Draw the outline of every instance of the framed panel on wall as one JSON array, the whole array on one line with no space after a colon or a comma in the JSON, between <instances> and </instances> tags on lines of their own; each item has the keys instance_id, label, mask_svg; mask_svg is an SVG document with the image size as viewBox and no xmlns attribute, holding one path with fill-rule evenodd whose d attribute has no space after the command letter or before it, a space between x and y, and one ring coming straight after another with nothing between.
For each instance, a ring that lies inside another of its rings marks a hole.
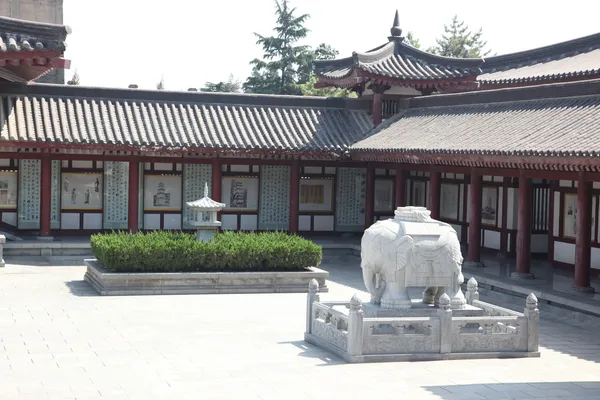
<instances>
[{"instance_id":1,"label":"framed panel on wall","mask_svg":"<svg viewBox=\"0 0 600 400\"><path fill-rule=\"evenodd\" d=\"M222 189L221 202L226 204L224 211L258 211L259 186L259 181L258 177L247 177L229 176L222 178Z\"/></svg>"},{"instance_id":2,"label":"framed panel on wall","mask_svg":"<svg viewBox=\"0 0 600 400\"><path fill-rule=\"evenodd\" d=\"M333 203L334 199L333 194L333 179L323 179L301 178L299 192L299 212L333 212Z\"/></svg>"},{"instance_id":3,"label":"framed panel on wall","mask_svg":"<svg viewBox=\"0 0 600 400\"><path fill-rule=\"evenodd\" d=\"M576 239L577 225L577 217L578 209L577 194L573 193L563 193L563 207L561 216L563 229L562 236L566 238L572 239Z\"/></svg>"},{"instance_id":4,"label":"framed panel on wall","mask_svg":"<svg viewBox=\"0 0 600 400\"><path fill-rule=\"evenodd\" d=\"M390 179L375 179L374 190L374 212L388 212L393 210L394 181Z\"/></svg>"},{"instance_id":5,"label":"framed panel on wall","mask_svg":"<svg viewBox=\"0 0 600 400\"><path fill-rule=\"evenodd\" d=\"M481 223L485 225L497 226L498 204L498 187L494 186L482 186L482 198Z\"/></svg>"},{"instance_id":6,"label":"framed panel on wall","mask_svg":"<svg viewBox=\"0 0 600 400\"><path fill-rule=\"evenodd\" d=\"M102 173L78 173L62 172L61 193L61 209L66 210L102 210L102 196L103 192L102 183Z\"/></svg>"},{"instance_id":7,"label":"framed panel on wall","mask_svg":"<svg viewBox=\"0 0 600 400\"><path fill-rule=\"evenodd\" d=\"M412 189L411 192L411 205L415 206L426 207L426 190L427 186L425 181L421 180L411 180Z\"/></svg>"},{"instance_id":8,"label":"framed panel on wall","mask_svg":"<svg viewBox=\"0 0 600 400\"><path fill-rule=\"evenodd\" d=\"M144 211L177 211L181 210L182 204L182 182L181 175L157 175L145 174L144 179Z\"/></svg>"},{"instance_id":9,"label":"framed panel on wall","mask_svg":"<svg viewBox=\"0 0 600 400\"><path fill-rule=\"evenodd\" d=\"M17 176L17 171L0 171L0 209L15 209L17 206L17 195L18 191Z\"/></svg>"},{"instance_id":10,"label":"framed panel on wall","mask_svg":"<svg viewBox=\"0 0 600 400\"><path fill-rule=\"evenodd\" d=\"M459 202L460 184L455 184L444 183L440 185L440 217L447 220L458 220L459 210Z\"/></svg>"}]
</instances>

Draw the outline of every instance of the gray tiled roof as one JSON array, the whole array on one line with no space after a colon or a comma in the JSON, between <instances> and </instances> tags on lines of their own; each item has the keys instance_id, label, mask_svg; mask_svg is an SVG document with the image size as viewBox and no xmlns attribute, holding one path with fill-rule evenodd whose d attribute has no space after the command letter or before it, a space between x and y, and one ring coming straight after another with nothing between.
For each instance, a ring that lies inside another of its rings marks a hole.
<instances>
[{"instance_id":1,"label":"gray tiled roof","mask_svg":"<svg viewBox=\"0 0 600 400\"><path fill-rule=\"evenodd\" d=\"M0 141L72 144L89 144L194 150L211 149L249 151L271 150L294 151L342 151L365 135L373 127L366 109L367 102L357 99L348 99L220 94L216 93L172 92L119 89L106 89L49 85L7 85L0 86L1 116Z\"/></svg>"},{"instance_id":2,"label":"gray tiled roof","mask_svg":"<svg viewBox=\"0 0 600 400\"><path fill-rule=\"evenodd\" d=\"M511 84L553 81L572 78L600 76L600 33L572 40L521 52L487 58L482 67L484 72L476 79L483 84Z\"/></svg>"},{"instance_id":3,"label":"gray tiled roof","mask_svg":"<svg viewBox=\"0 0 600 400\"><path fill-rule=\"evenodd\" d=\"M354 53L353 57L335 60L323 60L315 62L315 70L318 75L330 79L342 79L349 76L356 71L360 71L370 74L396 79L417 81L447 79L455 79L475 76L481 72L479 66L483 61L479 59L462 59L443 57L424 52L406 44L402 41L391 38L390 42L366 53Z\"/></svg>"},{"instance_id":4,"label":"gray tiled roof","mask_svg":"<svg viewBox=\"0 0 600 400\"><path fill-rule=\"evenodd\" d=\"M452 154L566 156L600 156L600 79L589 82L558 84L520 89L509 89L453 95L428 96L431 99L415 99L408 108L375 129L369 137L351 146L351 152L370 152L420 154Z\"/></svg>"},{"instance_id":5,"label":"gray tiled roof","mask_svg":"<svg viewBox=\"0 0 600 400\"><path fill-rule=\"evenodd\" d=\"M66 47L65 42L66 37L71 31L69 26L60 25L21 20L7 17L0 17L0 52L53 50L64 51Z\"/></svg>"}]
</instances>

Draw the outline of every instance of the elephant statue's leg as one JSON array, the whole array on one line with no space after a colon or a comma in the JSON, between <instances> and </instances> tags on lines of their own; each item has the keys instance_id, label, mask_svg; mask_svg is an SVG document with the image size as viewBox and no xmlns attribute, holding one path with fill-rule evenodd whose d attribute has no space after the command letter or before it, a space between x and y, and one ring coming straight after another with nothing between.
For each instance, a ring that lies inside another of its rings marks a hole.
<instances>
[{"instance_id":1,"label":"elephant statue's leg","mask_svg":"<svg viewBox=\"0 0 600 400\"><path fill-rule=\"evenodd\" d=\"M444 286L439 286L438 288L437 286L437 291L434 299L434 303L436 306L439 305L439 300L441 296L445 293L446 293L446 287Z\"/></svg>"},{"instance_id":2,"label":"elephant statue's leg","mask_svg":"<svg viewBox=\"0 0 600 400\"><path fill-rule=\"evenodd\" d=\"M375 274L373 269L367 266L362 266L363 275L363 279L366 287L368 291L371 295L371 302L375 304L380 304L382 291L381 288L377 288L375 282Z\"/></svg>"},{"instance_id":3,"label":"elephant statue's leg","mask_svg":"<svg viewBox=\"0 0 600 400\"><path fill-rule=\"evenodd\" d=\"M389 278L386 276L386 286L381 299L381 307L391 309L410 308L412 304L405 283L405 275L406 267L395 272L391 271L387 272L394 275Z\"/></svg>"},{"instance_id":4,"label":"elephant statue's leg","mask_svg":"<svg viewBox=\"0 0 600 400\"><path fill-rule=\"evenodd\" d=\"M434 304L434 300L437 296L438 287L427 287L422 294L423 298L422 297L422 302L425 304Z\"/></svg>"},{"instance_id":5,"label":"elephant statue's leg","mask_svg":"<svg viewBox=\"0 0 600 400\"><path fill-rule=\"evenodd\" d=\"M461 309L465 308L466 303L467 303L461 288L461 285L464 281L464 276L459 272L454 283L452 287L452 293L450 293L451 297L451 309Z\"/></svg>"}]
</instances>

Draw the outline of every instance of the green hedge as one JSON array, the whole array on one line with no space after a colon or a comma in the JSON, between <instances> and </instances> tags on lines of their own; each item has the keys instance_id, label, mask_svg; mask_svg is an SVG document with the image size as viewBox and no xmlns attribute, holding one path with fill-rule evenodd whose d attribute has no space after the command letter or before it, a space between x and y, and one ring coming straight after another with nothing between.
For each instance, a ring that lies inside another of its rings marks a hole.
<instances>
[{"instance_id":1,"label":"green hedge","mask_svg":"<svg viewBox=\"0 0 600 400\"><path fill-rule=\"evenodd\" d=\"M212 241L207 243L197 242L194 234L178 232L155 231L150 233L102 233L91 235L91 247L94 255L103 265L106 270L112 272L152 272L235 271L269 271L302 270L319 265L322 259L322 248L310 241L297 236L281 232L254 233L232 232L217 233Z\"/></svg>"}]
</instances>

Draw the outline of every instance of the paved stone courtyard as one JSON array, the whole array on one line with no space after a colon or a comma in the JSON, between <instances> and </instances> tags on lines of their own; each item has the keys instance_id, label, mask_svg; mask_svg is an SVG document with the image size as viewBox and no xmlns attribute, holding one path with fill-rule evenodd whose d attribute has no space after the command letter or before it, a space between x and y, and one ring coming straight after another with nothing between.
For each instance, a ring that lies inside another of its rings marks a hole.
<instances>
[{"instance_id":1,"label":"paved stone courtyard","mask_svg":"<svg viewBox=\"0 0 600 400\"><path fill-rule=\"evenodd\" d=\"M84 266L48 266L43 263L14 265L9 258L6 268L0 270L0 399L278 399L461 399L600 399L600 321L592 319L579 320L545 312L542 304L541 358L369 364L346 364L336 357L303 342L305 298L302 294L207 295L126 297L99 297L83 280ZM348 299L361 287L360 268L353 258L328 259L323 267L331 272L330 292L325 298ZM521 311L523 300L516 299L502 304Z\"/></svg>"}]
</instances>

